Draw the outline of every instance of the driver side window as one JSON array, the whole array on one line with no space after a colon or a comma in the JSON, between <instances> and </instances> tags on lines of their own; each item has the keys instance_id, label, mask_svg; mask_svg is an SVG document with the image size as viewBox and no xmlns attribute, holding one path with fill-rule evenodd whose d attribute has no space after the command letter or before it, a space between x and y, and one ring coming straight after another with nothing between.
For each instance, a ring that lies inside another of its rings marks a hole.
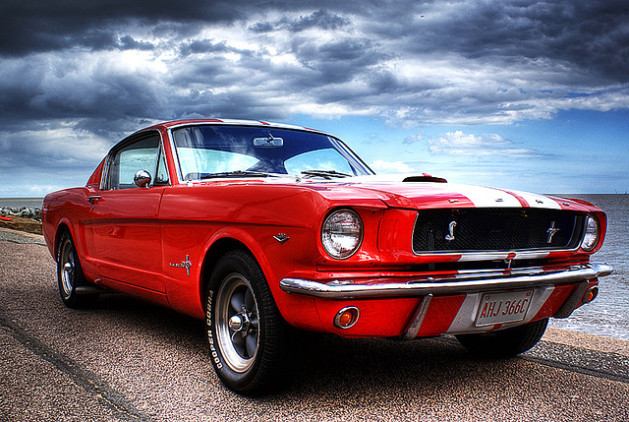
<instances>
[{"instance_id":1,"label":"driver side window","mask_svg":"<svg viewBox=\"0 0 629 422\"><path fill-rule=\"evenodd\" d=\"M151 135L129 144L115 152L109 167L107 188L112 190L136 188L134 177L137 171L142 170L146 170L150 174L152 179L155 180L160 141L159 135Z\"/></svg>"}]
</instances>

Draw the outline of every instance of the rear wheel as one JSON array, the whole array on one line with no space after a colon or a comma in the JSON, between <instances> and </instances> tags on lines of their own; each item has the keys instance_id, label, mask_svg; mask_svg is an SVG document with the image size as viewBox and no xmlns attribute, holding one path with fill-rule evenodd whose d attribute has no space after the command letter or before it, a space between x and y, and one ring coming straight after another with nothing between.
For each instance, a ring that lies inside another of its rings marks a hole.
<instances>
[{"instance_id":1,"label":"rear wheel","mask_svg":"<svg viewBox=\"0 0 629 422\"><path fill-rule=\"evenodd\" d=\"M77 308L85 306L92 302L93 296L83 295L77 294L77 287L87 284L84 277L76 248L71 235L67 231L62 234L59 242L57 262L57 273L59 293L64 304L70 308Z\"/></svg>"},{"instance_id":2,"label":"rear wheel","mask_svg":"<svg viewBox=\"0 0 629 422\"><path fill-rule=\"evenodd\" d=\"M548 318L528 324L490 333L458 335L456 337L461 344L473 354L480 357L495 358L506 358L518 355L530 349L536 345L542 337L546 329L548 322Z\"/></svg>"},{"instance_id":3,"label":"rear wheel","mask_svg":"<svg viewBox=\"0 0 629 422\"><path fill-rule=\"evenodd\" d=\"M223 383L232 390L244 394L259 394L270 388L275 387L282 373L281 368L285 355L287 342L285 324L276 306L262 271L253 257L245 251L236 250L227 253L219 261L213 272L208 286L206 308L206 326L212 361L217 374Z\"/></svg>"}]
</instances>

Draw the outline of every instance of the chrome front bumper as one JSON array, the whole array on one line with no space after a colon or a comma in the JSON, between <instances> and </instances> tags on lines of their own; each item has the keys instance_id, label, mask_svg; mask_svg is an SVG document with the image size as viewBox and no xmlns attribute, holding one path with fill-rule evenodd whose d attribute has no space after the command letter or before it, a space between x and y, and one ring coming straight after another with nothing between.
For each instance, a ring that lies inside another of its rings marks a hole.
<instances>
[{"instance_id":1,"label":"chrome front bumper","mask_svg":"<svg viewBox=\"0 0 629 422\"><path fill-rule=\"evenodd\" d=\"M375 297L416 297L475 293L496 290L506 290L582 282L611 274L613 270L611 266L603 263L588 263L555 270L541 267L532 267L507 271L488 270L484 271L462 271L458 274L442 278L431 277L423 278L381 278L362 280L358 282L350 280L334 280L326 283L322 283L318 281L294 278L285 278L280 281L280 288L289 293L299 294L321 298L334 299L368 298Z\"/></svg>"}]
</instances>

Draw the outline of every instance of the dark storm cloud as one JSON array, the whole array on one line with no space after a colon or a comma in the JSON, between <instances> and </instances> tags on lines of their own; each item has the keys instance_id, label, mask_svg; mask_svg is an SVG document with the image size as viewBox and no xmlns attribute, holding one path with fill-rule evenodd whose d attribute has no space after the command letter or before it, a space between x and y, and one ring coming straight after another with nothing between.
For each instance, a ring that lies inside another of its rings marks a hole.
<instances>
[{"instance_id":1,"label":"dark storm cloud","mask_svg":"<svg viewBox=\"0 0 629 422\"><path fill-rule=\"evenodd\" d=\"M0 168L9 172L25 169L33 169L41 167L42 163L46 163L46 167L56 172L69 167L79 167L87 171L93 167L93 163L101 159L108 147L107 143L102 141L94 142L81 142L82 135L92 139L92 136L72 125L56 124L46 126L43 131L45 136L39 131L7 132L0 140ZM67 151L72 151L71 155Z\"/></svg>"},{"instance_id":2,"label":"dark storm cloud","mask_svg":"<svg viewBox=\"0 0 629 422\"><path fill-rule=\"evenodd\" d=\"M180 46L179 51L182 56L187 56L193 54L215 53L220 52L226 52L233 51L233 49L229 48L224 40L216 43L210 40L196 40L191 42L185 43L185 42Z\"/></svg>"},{"instance_id":3,"label":"dark storm cloud","mask_svg":"<svg viewBox=\"0 0 629 422\"><path fill-rule=\"evenodd\" d=\"M151 50L155 48L155 46L148 42L138 41L128 35L124 35L126 36L121 37L118 44L121 49L126 50Z\"/></svg>"},{"instance_id":4,"label":"dark storm cloud","mask_svg":"<svg viewBox=\"0 0 629 422\"><path fill-rule=\"evenodd\" d=\"M256 23L249 28L252 32L256 32L260 33L269 32L280 30L287 30L294 33L303 31L310 28L315 28L327 30L338 29L349 26L350 21L342 16L320 9L314 13L294 19L282 18L274 22L265 21Z\"/></svg>"},{"instance_id":5,"label":"dark storm cloud","mask_svg":"<svg viewBox=\"0 0 629 422\"><path fill-rule=\"evenodd\" d=\"M315 85L321 86L349 81L357 75L365 72L369 67L386 59L387 55L375 49L373 43L367 39L346 38L323 43L313 40L308 37L295 37L291 45L291 51L299 62L312 71L309 75Z\"/></svg>"},{"instance_id":6,"label":"dark storm cloud","mask_svg":"<svg viewBox=\"0 0 629 422\"><path fill-rule=\"evenodd\" d=\"M371 30L380 38L404 40L399 45L409 54L426 54L438 52L454 52L468 58L515 64L521 61L540 60L560 61L567 66L574 66L602 78L625 82L629 80L629 29L626 24L629 19L629 4L624 0L589 2L582 1L552 2L509 1L502 2L488 1L443 4L408 2L409 9L391 10L388 15L369 24Z\"/></svg>"},{"instance_id":7,"label":"dark storm cloud","mask_svg":"<svg viewBox=\"0 0 629 422\"><path fill-rule=\"evenodd\" d=\"M0 91L4 94L0 100L0 121L16 121L33 119L80 118L92 117L117 118L144 114L157 108L162 101L148 71L127 72L98 63L85 63L68 55L64 55L54 59L6 63L0 64L4 78L0 82Z\"/></svg>"},{"instance_id":8,"label":"dark storm cloud","mask_svg":"<svg viewBox=\"0 0 629 422\"><path fill-rule=\"evenodd\" d=\"M98 159L88 151L102 152L119 138L156 120L209 116L283 120L296 113L320 116L367 115L382 118L397 125L500 123L551 117L559 110L574 109L606 110L628 107L629 87L629 13L626 1L570 2L498 1L417 1L413 0L342 2L336 0L252 1L141 0L77 1L5 0L0 5L0 121L2 125L0 170L17 161L27 166L39 166L58 148L67 148L70 141L98 147L70 149L59 161L70 167ZM46 153L28 154L33 149Z\"/></svg>"},{"instance_id":9,"label":"dark storm cloud","mask_svg":"<svg viewBox=\"0 0 629 422\"><path fill-rule=\"evenodd\" d=\"M174 2L167 0L151 0L129 1L125 0L91 1L80 0L57 2L42 0L7 0L0 7L0 38L11 41L0 44L0 54L12 56L20 56L35 52L49 51L77 46L89 47L95 50L112 47L118 39L110 32L134 25L154 25L161 22L186 22L189 27L218 22L229 22L243 15L242 5L247 3L242 1L220 2L200 2L193 0L181 0Z\"/></svg>"},{"instance_id":10,"label":"dark storm cloud","mask_svg":"<svg viewBox=\"0 0 629 422\"><path fill-rule=\"evenodd\" d=\"M416 118L496 113L496 104L509 103L512 111L528 108L521 91L509 89L498 95L450 81L444 73L442 82L433 78L405 78L384 65L393 58L422 60L444 57L458 70L471 71L470 64L491 67L511 66L516 70L540 71L536 79L549 93L566 97L585 87L626 82L628 77L629 33L626 27L627 9L624 2L575 3L491 2L362 2L348 5L337 2L267 2L251 4L247 1L213 2L121 1L88 2L4 1L0 29L3 38L12 41L0 44L0 53L9 59L24 58L21 69L2 69L5 80L0 108L4 116L18 116L113 118L124 116L169 118L180 114L186 101L173 92L188 91L194 104L194 93L223 87L232 87L229 99L242 98L245 103L229 105L239 115L251 115L250 108L260 101L236 91L250 92L249 84L276 86L279 94L301 91L315 102L342 102L347 108L386 107L388 103L409 108ZM185 61L167 63L178 78L139 72L109 71L109 76L98 71L77 73L75 79L59 77L48 85L40 81L49 73L68 73L65 63L51 63L49 58L36 58L35 53L65 54L72 61L73 51L93 51L95 56L83 55L89 60L96 60L98 51L135 50L162 54L172 50ZM233 48L228 39L195 37L203 30L220 25L268 38L272 48L278 34L286 40L279 51L292 54L302 67L276 66L263 47ZM456 99L468 98L468 109L456 108ZM308 30L335 34L323 40ZM218 96L205 94L195 98L215 101ZM513 74L514 78L531 79L531 75ZM234 53L238 58L220 57L221 53ZM160 88L169 88L171 92L155 92ZM544 97L539 91L534 98Z\"/></svg>"},{"instance_id":11,"label":"dark storm cloud","mask_svg":"<svg viewBox=\"0 0 629 422\"><path fill-rule=\"evenodd\" d=\"M520 88L495 86L489 92L448 79L474 78L471 65L488 68L514 67L513 79L532 80L547 92L527 93L533 99L548 97L548 93L564 98L575 94L592 95L583 88L626 83L629 73L629 31L624 23L628 16L626 3L615 1L578 3L512 2L362 2L358 5L335 2L261 2L237 1L224 2L168 1L53 2L11 0L2 4L0 34L7 42L0 44L0 51L9 63L0 65L4 78L0 111L5 118L19 119L34 115L45 118L168 118L185 114L187 99L174 92L188 92L190 102L220 99L221 95L207 94L217 88L231 87L232 92L222 97L245 101L228 106L239 115L251 115L251 109L260 110L260 99L251 94L250 84L272 86L278 95L299 92L325 107L326 102L343 103L345 107L408 108L415 119L439 120L439 116L502 115L496 108L506 103L514 113L531 107ZM181 58L181 62L168 62L170 77L136 70L124 73L120 69L84 70L70 76L78 52L93 52L93 56L83 54L83 60L97 61L99 52L124 50L151 51L157 56L173 51ZM427 78L407 77L386 66L392 59L426 61L442 57L450 62L452 69L470 74ZM261 37L259 46L235 48L229 45L229 39L195 37L203 30L218 25ZM278 66L264 48L264 37L268 37L269 46L294 56L300 66ZM41 55L46 52L68 60L69 65ZM495 85L515 84L506 76ZM465 110L455 104L461 99L468 99ZM218 107L206 106L202 110L221 111ZM317 35L328 33L334 35L323 39ZM277 45L277 37L284 39L284 45ZM272 114L286 116L280 109ZM225 58L222 53L238 56Z\"/></svg>"}]
</instances>

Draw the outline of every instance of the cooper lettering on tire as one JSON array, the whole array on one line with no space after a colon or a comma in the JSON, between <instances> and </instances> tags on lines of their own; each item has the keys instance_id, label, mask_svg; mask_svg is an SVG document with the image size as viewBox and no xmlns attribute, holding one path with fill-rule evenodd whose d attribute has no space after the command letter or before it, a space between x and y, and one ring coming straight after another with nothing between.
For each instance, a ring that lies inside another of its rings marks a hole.
<instances>
[{"instance_id":1,"label":"cooper lettering on tire","mask_svg":"<svg viewBox=\"0 0 629 422\"><path fill-rule=\"evenodd\" d=\"M276 306L268 287L267 282L258 264L248 252L241 250L235 250L227 253L220 259L213 271L208 284L206 308L206 328L211 359L219 378L230 388L240 393L252 394L263 392L265 388L275 385L280 375L280 369L286 348L285 324Z\"/></svg>"}]
</instances>

